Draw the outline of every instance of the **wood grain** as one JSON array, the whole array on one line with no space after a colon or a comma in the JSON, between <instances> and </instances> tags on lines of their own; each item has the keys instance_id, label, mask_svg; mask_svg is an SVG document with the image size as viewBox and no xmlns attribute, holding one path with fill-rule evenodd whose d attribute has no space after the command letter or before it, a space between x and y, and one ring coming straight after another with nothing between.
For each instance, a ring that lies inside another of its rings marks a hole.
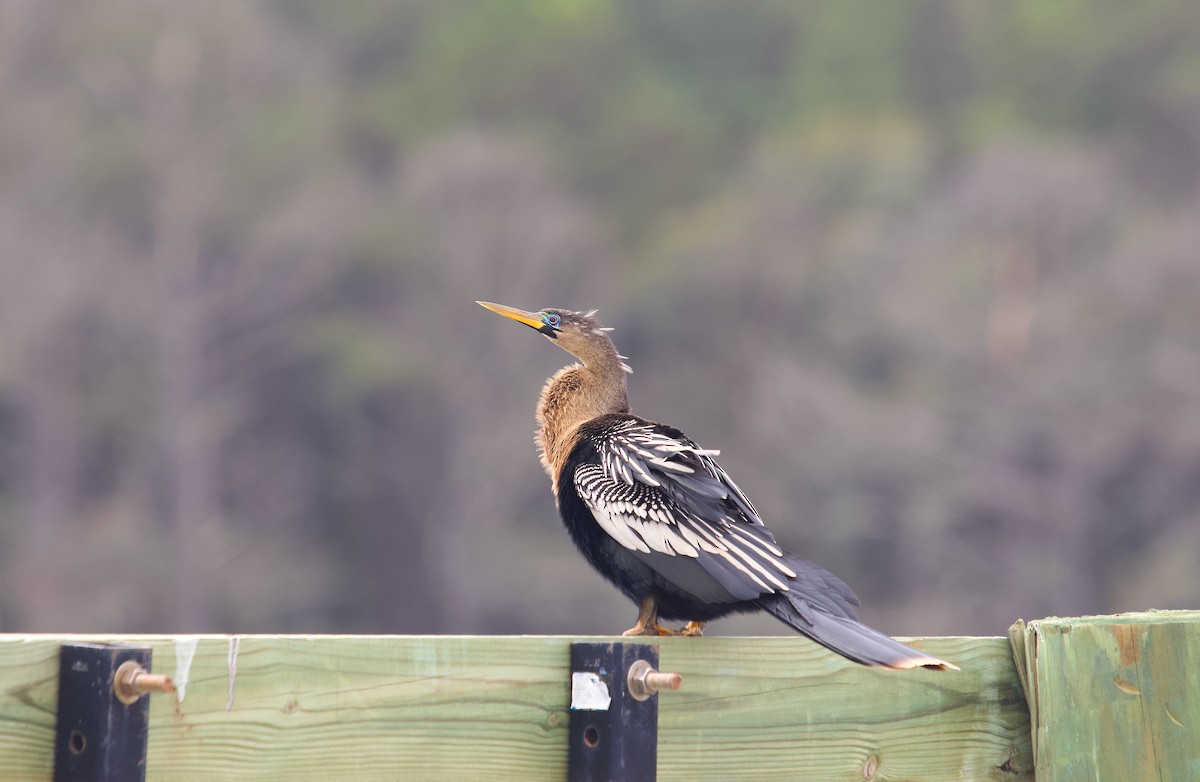
<instances>
[{"instance_id":1,"label":"wood grain","mask_svg":"<svg viewBox=\"0 0 1200 782\"><path fill-rule=\"evenodd\" d=\"M128 637L0 636L0 779L50 780L58 647L66 640L122 642L153 647L155 671L174 675L191 642L195 649L182 702L169 695L153 696L147 773L150 780L314 780L471 779L560 780L565 777L569 645L576 637L272 636ZM661 668L683 674L683 690L660 695L659 778L664 780L807 779L1015 780L1032 778L1029 719L1006 638L917 639L912 643L962 666L962 672L882 671L855 666L800 638L661 639Z\"/></svg>"},{"instance_id":2,"label":"wood grain","mask_svg":"<svg viewBox=\"0 0 1200 782\"><path fill-rule=\"evenodd\" d=\"M1035 731L1033 739L1039 781L1050 782L1103 779L1124 780L1200 780L1200 612L1164 611L1094 617L1054 618L1015 624L1011 632L1014 650L1025 679Z\"/></svg>"}]
</instances>

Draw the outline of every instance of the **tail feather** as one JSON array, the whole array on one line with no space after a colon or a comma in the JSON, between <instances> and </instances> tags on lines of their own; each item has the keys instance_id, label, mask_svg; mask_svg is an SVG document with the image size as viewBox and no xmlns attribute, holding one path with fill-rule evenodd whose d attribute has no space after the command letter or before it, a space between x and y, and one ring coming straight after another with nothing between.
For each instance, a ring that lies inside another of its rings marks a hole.
<instances>
[{"instance_id":1,"label":"tail feather","mask_svg":"<svg viewBox=\"0 0 1200 782\"><path fill-rule=\"evenodd\" d=\"M810 639L853 661L866 665L900 669L923 667L940 670L958 670L957 666L925 654L860 623L850 616L835 615L812 604L795 592L773 594L759 600L762 608Z\"/></svg>"}]
</instances>

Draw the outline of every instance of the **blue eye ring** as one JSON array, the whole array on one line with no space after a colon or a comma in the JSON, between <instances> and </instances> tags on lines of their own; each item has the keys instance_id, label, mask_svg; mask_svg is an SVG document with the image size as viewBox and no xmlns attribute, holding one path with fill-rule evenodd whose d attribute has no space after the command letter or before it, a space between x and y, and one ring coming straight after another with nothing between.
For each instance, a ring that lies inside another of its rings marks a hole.
<instances>
[{"instance_id":1,"label":"blue eye ring","mask_svg":"<svg viewBox=\"0 0 1200 782\"><path fill-rule=\"evenodd\" d=\"M556 328L561 324L561 316L556 313L546 313L543 317L544 322L551 327Z\"/></svg>"}]
</instances>

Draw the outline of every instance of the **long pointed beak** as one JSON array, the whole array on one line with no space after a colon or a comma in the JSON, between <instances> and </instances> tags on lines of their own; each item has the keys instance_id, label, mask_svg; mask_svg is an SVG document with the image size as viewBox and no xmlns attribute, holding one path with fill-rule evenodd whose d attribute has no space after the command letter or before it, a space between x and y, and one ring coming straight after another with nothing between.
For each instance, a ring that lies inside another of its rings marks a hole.
<instances>
[{"instance_id":1,"label":"long pointed beak","mask_svg":"<svg viewBox=\"0 0 1200 782\"><path fill-rule=\"evenodd\" d=\"M491 311L526 325L540 331L544 326L541 315L537 313L525 311L499 304L482 301L477 301L476 303Z\"/></svg>"}]
</instances>

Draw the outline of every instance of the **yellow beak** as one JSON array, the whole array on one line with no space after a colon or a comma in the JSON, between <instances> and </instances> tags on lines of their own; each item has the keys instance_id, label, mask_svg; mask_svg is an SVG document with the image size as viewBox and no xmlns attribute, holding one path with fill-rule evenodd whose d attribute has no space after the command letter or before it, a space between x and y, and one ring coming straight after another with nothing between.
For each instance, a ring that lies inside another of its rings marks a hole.
<instances>
[{"instance_id":1,"label":"yellow beak","mask_svg":"<svg viewBox=\"0 0 1200 782\"><path fill-rule=\"evenodd\" d=\"M545 326L540 313L529 312L503 305L482 301L475 302L487 309L503 316L524 324L539 331Z\"/></svg>"}]
</instances>

